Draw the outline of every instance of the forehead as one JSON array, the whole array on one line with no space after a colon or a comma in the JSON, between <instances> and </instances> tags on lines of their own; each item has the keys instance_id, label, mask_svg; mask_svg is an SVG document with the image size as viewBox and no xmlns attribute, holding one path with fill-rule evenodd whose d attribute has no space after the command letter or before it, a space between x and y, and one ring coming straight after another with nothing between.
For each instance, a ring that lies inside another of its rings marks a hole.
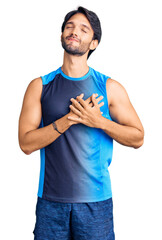
<instances>
[{"instance_id":1,"label":"forehead","mask_svg":"<svg viewBox=\"0 0 162 240\"><path fill-rule=\"evenodd\" d=\"M87 26L92 32L93 30L91 26L89 21L84 14L80 13L76 13L78 14L74 14L66 23L66 24L70 22L73 22L71 23L78 25L76 24L81 25L79 24Z\"/></svg>"}]
</instances>

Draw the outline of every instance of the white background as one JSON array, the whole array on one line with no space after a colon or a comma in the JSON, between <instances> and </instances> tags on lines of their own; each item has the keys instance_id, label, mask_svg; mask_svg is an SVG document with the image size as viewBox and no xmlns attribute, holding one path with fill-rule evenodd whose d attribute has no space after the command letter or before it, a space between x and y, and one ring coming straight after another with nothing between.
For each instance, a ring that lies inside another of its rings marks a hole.
<instances>
[{"instance_id":1,"label":"white background","mask_svg":"<svg viewBox=\"0 0 162 240\"><path fill-rule=\"evenodd\" d=\"M95 12L100 19L103 35L98 47L88 60L88 65L118 81L124 86L136 111L142 122L145 132L145 142L141 148L137 149L124 146L114 141L113 159L109 168L112 184L114 211L114 229L117 240L162 240L161 228L162 224L162 173L161 135L162 131L161 123L162 117L161 110L162 52L162 45L161 26L162 18L160 4L160 0L145 0L81 1L27 0L29 1L11 0L0 3L1 41L0 47L1 69L0 104L1 116L0 120L1 132L1 145L0 192L1 196L0 209L1 226L0 239L32 240L35 221L35 211L40 167L39 150L27 156L20 150L18 142L18 120L25 91L30 81L35 78L57 69L63 63L63 51L60 40L62 22L66 13L77 8L79 5Z\"/></svg>"}]
</instances>

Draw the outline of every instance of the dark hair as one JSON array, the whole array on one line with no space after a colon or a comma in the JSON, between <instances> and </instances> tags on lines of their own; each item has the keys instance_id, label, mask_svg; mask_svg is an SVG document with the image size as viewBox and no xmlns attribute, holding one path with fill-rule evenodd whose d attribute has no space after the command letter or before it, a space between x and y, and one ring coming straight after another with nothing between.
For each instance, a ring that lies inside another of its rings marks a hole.
<instances>
[{"instance_id":1,"label":"dark hair","mask_svg":"<svg viewBox=\"0 0 162 240\"><path fill-rule=\"evenodd\" d=\"M63 32L67 21L75 14L79 13L83 13L87 18L89 21L92 28L94 32L93 39L91 40L93 40L97 39L98 41L98 45L99 43L100 42L102 33L100 21L98 17L93 11L89 11L89 10L83 7L79 6L77 10L69 11L71 12L67 13L64 19L64 21L62 25L61 30ZM95 49L94 50L90 50L88 54L87 59L89 58L89 57Z\"/></svg>"}]
</instances>

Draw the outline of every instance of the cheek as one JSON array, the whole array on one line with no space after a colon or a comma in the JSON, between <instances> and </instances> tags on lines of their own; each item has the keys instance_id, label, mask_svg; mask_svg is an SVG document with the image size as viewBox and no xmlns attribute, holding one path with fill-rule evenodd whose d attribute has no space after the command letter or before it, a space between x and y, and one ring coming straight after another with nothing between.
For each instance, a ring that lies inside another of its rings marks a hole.
<instances>
[{"instance_id":1,"label":"cheek","mask_svg":"<svg viewBox=\"0 0 162 240\"><path fill-rule=\"evenodd\" d=\"M64 30L63 34L62 32L62 37L65 38L69 35L68 31L66 30Z\"/></svg>"},{"instance_id":2,"label":"cheek","mask_svg":"<svg viewBox=\"0 0 162 240\"><path fill-rule=\"evenodd\" d=\"M91 43L91 39L87 38L82 38L82 39L81 43L86 44L88 47Z\"/></svg>"},{"instance_id":3,"label":"cheek","mask_svg":"<svg viewBox=\"0 0 162 240\"><path fill-rule=\"evenodd\" d=\"M83 41L87 43L91 43L92 41L92 36L91 36L88 34L83 34L82 37Z\"/></svg>"}]
</instances>

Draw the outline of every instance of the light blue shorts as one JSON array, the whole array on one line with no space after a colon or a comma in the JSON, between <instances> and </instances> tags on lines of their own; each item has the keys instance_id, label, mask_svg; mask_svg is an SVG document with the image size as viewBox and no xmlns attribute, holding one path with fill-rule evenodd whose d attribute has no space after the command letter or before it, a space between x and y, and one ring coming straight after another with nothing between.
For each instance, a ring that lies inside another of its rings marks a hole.
<instances>
[{"instance_id":1,"label":"light blue shorts","mask_svg":"<svg viewBox=\"0 0 162 240\"><path fill-rule=\"evenodd\" d=\"M34 231L34 240L115 240L114 228L113 219L113 203L112 198L103 201L83 203L66 203L49 201L38 197L37 202L35 214L36 214L36 221Z\"/></svg>"}]
</instances>

